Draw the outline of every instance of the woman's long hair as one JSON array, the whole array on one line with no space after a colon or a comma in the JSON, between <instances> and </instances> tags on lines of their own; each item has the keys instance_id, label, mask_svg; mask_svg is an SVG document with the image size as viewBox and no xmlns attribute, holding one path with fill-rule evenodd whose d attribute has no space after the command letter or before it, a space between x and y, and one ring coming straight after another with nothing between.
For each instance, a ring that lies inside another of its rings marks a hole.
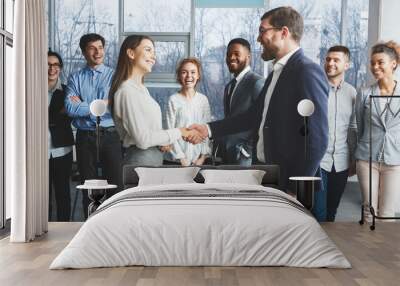
<instances>
[{"instance_id":1,"label":"woman's long hair","mask_svg":"<svg viewBox=\"0 0 400 286\"><path fill-rule=\"evenodd\" d=\"M124 81L126 81L130 75L130 73L134 64L132 60L128 57L127 52L128 48L134 50L141 44L142 40L147 39L154 43L152 39L148 36L144 35L131 35L126 37L121 46L118 58L118 60L115 72L113 76L111 85L109 93L109 101L110 111L113 117L114 113L113 111L114 101L114 96L116 92Z\"/></svg>"}]
</instances>

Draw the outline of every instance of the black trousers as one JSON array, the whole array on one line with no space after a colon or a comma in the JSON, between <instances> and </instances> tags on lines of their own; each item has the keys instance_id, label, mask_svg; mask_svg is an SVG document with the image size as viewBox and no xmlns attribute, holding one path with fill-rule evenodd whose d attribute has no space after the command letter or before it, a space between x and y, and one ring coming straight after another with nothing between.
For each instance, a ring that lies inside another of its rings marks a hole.
<instances>
[{"instance_id":1,"label":"black trousers","mask_svg":"<svg viewBox=\"0 0 400 286\"><path fill-rule=\"evenodd\" d=\"M331 171L327 171L321 168L321 187L320 191L314 193L314 206L312 212L316 219L320 222L328 221L331 222L335 221L337 210L339 206L342 195L343 195L348 178L348 169L344 170L345 171L336 172L335 166L333 164Z\"/></svg>"},{"instance_id":2,"label":"black trousers","mask_svg":"<svg viewBox=\"0 0 400 286\"><path fill-rule=\"evenodd\" d=\"M328 172L322 169L321 170L321 175L323 186L323 188L326 193L327 198L326 203L327 207L326 212L326 219L329 223L335 221L336 214L340 203L341 198L344 192L348 179L348 169L340 172L336 171L333 164L331 172Z\"/></svg>"},{"instance_id":3,"label":"black trousers","mask_svg":"<svg viewBox=\"0 0 400 286\"><path fill-rule=\"evenodd\" d=\"M72 152L70 152L64 156L53 158L52 156L49 160L49 220L51 220L52 208L52 190L54 190L56 205L57 221L69 221L70 219L71 206L70 191L70 181L72 166L73 157Z\"/></svg>"},{"instance_id":4,"label":"black trousers","mask_svg":"<svg viewBox=\"0 0 400 286\"><path fill-rule=\"evenodd\" d=\"M121 144L119 136L114 127L110 128L100 130L100 136L99 155L102 172L101 177L107 180L109 184L114 184L118 186L117 189L107 192L107 198L118 192L121 188L122 184L122 159ZM87 179L93 179L97 178L96 169L97 154L96 141L96 131L90 131L78 130L76 136L76 151L78 167L82 184ZM85 220L87 218L89 201L88 195L86 191L82 191L82 201Z\"/></svg>"}]
</instances>

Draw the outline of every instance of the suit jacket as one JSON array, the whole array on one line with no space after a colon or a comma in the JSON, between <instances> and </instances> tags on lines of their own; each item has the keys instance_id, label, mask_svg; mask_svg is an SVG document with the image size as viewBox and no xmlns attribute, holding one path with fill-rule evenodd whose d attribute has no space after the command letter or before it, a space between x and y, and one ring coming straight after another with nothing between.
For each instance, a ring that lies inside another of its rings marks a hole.
<instances>
[{"instance_id":1,"label":"suit jacket","mask_svg":"<svg viewBox=\"0 0 400 286\"><path fill-rule=\"evenodd\" d=\"M226 84L224 92L224 110L225 118L228 118L247 112L250 108L257 100L263 87L265 79L261 76L251 71L248 71L237 85L232 97L231 103L229 102L228 95L230 84ZM236 146L242 145L251 155L257 129L255 126L253 129L234 134L228 135L222 138L219 144L222 150L221 154L223 158L232 158L236 157L236 154L232 154L228 155L228 153L233 153L237 152Z\"/></svg>"},{"instance_id":2,"label":"suit jacket","mask_svg":"<svg viewBox=\"0 0 400 286\"><path fill-rule=\"evenodd\" d=\"M280 183L282 189L288 189L290 176L314 176L319 169L320 162L326 150L328 142L328 130L327 109L329 86L324 71L316 64L304 55L300 48L290 58L282 71L272 94L263 129L265 158L267 164L280 164ZM257 101L246 113L215 122L209 124L213 137L218 137L260 127L264 106L265 96L273 75L270 74ZM315 106L315 111L308 121L308 155L306 160L304 154L305 143L304 136L304 118L298 114L297 105L303 99L311 99Z\"/></svg>"},{"instance_id":3,"label":"suit jacket","mask_svg":"<svg viewBox=\"0 0 400 286\"><path fill-rule=\"evenodd\" d=\"M66 87L65 85L62 85L63 90L58 89L54 92L52 97L48 108L49 118L49 128L51 136L52 143L54 147L62 147L74 145L74 140L71 125L71 120L65 112L64 105L65 95L64 91Z\"/></svg>"},{"instance_id":4,"label":"suit jacket","mask_svg":"<svg viewBox=\"0 0 400 286\"><path fill-rule=\"evenodd\" d=\"M356 98L356 112L357 128L358 142L355 155L356 159L369 161L370 121L370 112L371 114L372 161L375 162L383 161L386 165L400 165L400 98L394 98L390 99L390 109L383 110L380 104L381 99L386 103L386 98L372 98L372 110L370 106L370 95L380 95L379 85L375 83L369 87L363 88ZM398 83L393 95L400 95L400 86Z\"/></svg>"}]
</instances>

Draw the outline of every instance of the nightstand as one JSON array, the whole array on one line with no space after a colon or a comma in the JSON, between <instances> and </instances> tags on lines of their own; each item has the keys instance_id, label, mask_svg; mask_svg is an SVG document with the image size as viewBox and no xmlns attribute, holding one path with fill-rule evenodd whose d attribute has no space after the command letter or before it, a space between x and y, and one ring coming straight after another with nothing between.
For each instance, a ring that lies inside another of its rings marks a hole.
<instances>
[{"instance_id":1,"label":"nightstand","mask_svg":"<svg viewBox=\"0 0 400 286\"><path fill-rule=\"evenodd\" d=\"M91 202L88 207L88 213L89 217L93 212L97 211L96 210L105 199L107 191L113 189L117 188L117 185L110 185L98 186L82 185L78 185L76 188L79 190L87 190L88 192L88 196L91 201Z\"/></svg>"}]
</instances>

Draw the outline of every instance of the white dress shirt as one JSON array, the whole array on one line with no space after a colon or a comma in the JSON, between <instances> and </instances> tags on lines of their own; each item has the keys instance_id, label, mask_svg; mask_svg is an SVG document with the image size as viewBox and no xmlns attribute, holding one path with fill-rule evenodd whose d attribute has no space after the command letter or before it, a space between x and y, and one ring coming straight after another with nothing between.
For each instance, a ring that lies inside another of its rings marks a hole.
<instances>
[{"instance_id":1,"label":"white dress shirt","mask_svg":"<svg viewBox=\"0 0 400 286\"><path fill-rule=\"evenodd\" d=\"M329 137L328 146L320 165L326 172L331 172L333 164L337 173L349 168L350 161L354 159L354 154L357 141L356 142L357 130L355 112L356 92L355 88L346 82L342 81L337 87L330 84L330 88L328 102L328 115Z\"/></svg>"},{"instance_id":2,"label":"white dress shirt","mask_svg":"<svg viewBox=\"0 0 400 286\"><path fill-rule=\"evenodd\" d=\"M235 78L236 80L236 84L233 90L230 100L229 106L231 105L233 96L234 96L235 92L235 91L237 88L241 80L242 80L246 73L247 73L251 70L250 66L245 67Z\"/></svg>"},{"instance_id":3,"label":"white dress shirt","mask_svg":"<svg viewBox=\"0 0 400 286\"><path fill-rule=\"evenodd\" d=\"M262 121L259 127L258 133L259 137L257 144L257 159L262 162L266 162L264 151L264 140L268 140L263 137L263 127L265 123L267 113L269 105L275 86L284 67L290 58L294 53L300 49L298 46L297 48L290 52L280 59L274 63L273 68L273 74L271 82L266 93L262 118Z\"/></svg>"}]
</instances>

